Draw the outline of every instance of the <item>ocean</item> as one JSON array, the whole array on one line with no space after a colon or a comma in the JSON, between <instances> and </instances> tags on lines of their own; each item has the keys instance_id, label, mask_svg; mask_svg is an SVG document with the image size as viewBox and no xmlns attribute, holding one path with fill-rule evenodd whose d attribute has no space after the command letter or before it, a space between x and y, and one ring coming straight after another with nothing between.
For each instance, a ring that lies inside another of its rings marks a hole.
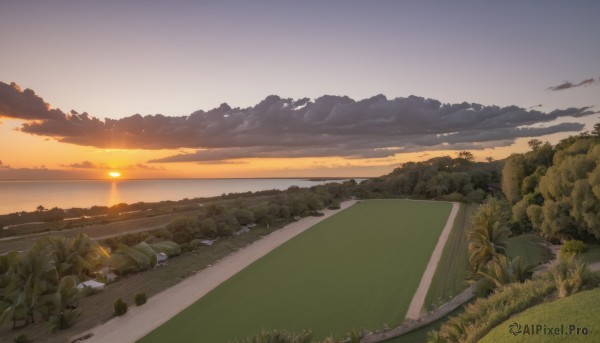
<instances>
[{"instance_id":1,"label":"ocean","mask_svg":"<svg viewBox=\"0 0 600 343\"><path fill-rule=\"evenodd\" d=\"M186 198L219 196L224 193L232 193L275 189L284 190L291 186L308 187L333 181L311 181L304 179L162 179L160 180L72 180L0 181L0 214L4 214L21 211L35 211L39 204L48 209L55 207L67 209L74 207L87 208L95 205L102 206L109 206L120 203L153 202L168 200L180 200Z\"/></svg>"}]
</instances>

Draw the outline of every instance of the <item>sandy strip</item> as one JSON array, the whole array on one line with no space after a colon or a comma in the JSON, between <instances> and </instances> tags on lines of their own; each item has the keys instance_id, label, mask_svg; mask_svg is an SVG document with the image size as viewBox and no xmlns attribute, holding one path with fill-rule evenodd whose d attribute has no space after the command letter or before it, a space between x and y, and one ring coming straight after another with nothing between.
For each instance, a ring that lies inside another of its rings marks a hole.
<instances>
[{"instance_id":1,"label":"sandy strip","mask_svg":"<svg viewBox=\"0 0 600 343\"><path fill-rule=\"evenodd\" d=\"M147 303L139 307L131 307L127 313L120 317L116 317L92 329L73 337L70 341L88 334L93 333L91 338L81 341L86 343L99 342L109 342L132 343L140 339L204 296L223 282L285 242L323 220L353 205L357 201L346 201L341 204L341 210L323 210L324 216L318 217L306 217L272 233L203 270L172 287L150 298Z\"/></svg>"},{"instance_id":2,"label":"sandy strip","mask_svg":"<svg viewBox=\"0 0 600 343\"><path fill-rule=\"evenodd\" d=\"M452 209L434 250L414 296L409 307L406 318L415 320L420 317L427 293L431 284L434 274L451 231L460 206L459 203L453 203Z\"/></svg>"}]
</instances>

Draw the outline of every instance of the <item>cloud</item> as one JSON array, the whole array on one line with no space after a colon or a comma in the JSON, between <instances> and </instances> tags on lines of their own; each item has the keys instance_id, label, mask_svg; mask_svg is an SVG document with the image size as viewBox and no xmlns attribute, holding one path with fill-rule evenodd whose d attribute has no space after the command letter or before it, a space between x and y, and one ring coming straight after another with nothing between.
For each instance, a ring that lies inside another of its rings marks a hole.
<instances>
[{"instance_id":1,"label":"cloud","mask_svg":"<svg viewBox=\"0 0 600 343\"><path fill-rule=\"evenodd\" d=\"M78 169L109 169L132 170L165 170L165 167L159 167L149 166L145 164L140 163L117 167L113 167L103 162L99 163L95 163L87 160L81 162L64 165L60 166L69 168Z\"/></svg>"},{"instance_id":2,"label":"cloud","mask_svg":"<svg viewBox=\"0 0 600 343\"><path fill-rule=\"evenodd\" d=\"M548 87L547 90L554 91L559 91L582 86L587 86L600 82L600 77L597 81L593 78L589 78L578 83L566 82L562 83L562 84L555 86Z\"/></svg>"},{"instance_id":3,"label":"cloud","mask_svg":"<svg viewBox=\"0 0 600 343\"><path fill-rule=\"evenodd\" d=\"M61 111L57 109L51 109L50 105L41 98L35 94L33 90L29 89L22 90L19 86L14 83L8 84L0 82L0 117L8 117L29 120L44 120L48 119L57 120L65 119L65 114Z\"/></svg>"},{"instance_id":4,"label":"cloud","mask_svg":"<svg viewBox=\"0 0 600 343\"><path fill-rule=\"evenodd\" d=\"M82 161L82 162L65 165L61 165L64 167L72 168L77 169L106 169L110 168L109 166L103 163L98 164L88 161Z\"/></svg>"},{"instance_id":5,"label":"cloud","mask_svg":"<svg viewBox=\"0 0 600 343\"><path fill-rule=\"evenodd\" d=\"M143 115L137 114L120 119L99 119L86 113L71 112L67 115L59 110L51 110L49 105L31 91L21 91L17 86L4 84L4 91L13 95L0 95L0 99L22 99L27 92L27 98L37 106L1 104L2 115L23 119L34 118L23 124L20 130L26 133L50 137L61 142L101 148L134 149L197 149L196 152L178 154L148 161L153 163L166 162L194 162L213 163L246 158L321 157L341 156L348 159L381 158L404 152L412 152L439 149L480 149L510 144L519 137L533 137L560 132L580 131L584 126L579 123L567 123L542 127L535 124L546 123L561 117L581 117L596 113L589 107L561 109L547 113L515 106L500 107L469 103L444 104L436 100L413 96L390 99L380 95L357 101L345 96L326 95L312 100L307 98L297 100L270 95L252 108L233 108L226 103L209 111L199 110L187 116ZM26 112L18 109L30 107L38 110Z\"/></svg>"}]
</instances>

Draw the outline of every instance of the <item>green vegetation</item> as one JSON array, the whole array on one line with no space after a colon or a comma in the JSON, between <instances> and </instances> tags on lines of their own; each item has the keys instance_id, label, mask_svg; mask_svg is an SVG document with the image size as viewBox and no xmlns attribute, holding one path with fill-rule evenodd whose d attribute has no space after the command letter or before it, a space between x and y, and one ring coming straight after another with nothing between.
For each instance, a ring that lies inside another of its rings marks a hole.
<instances>
[{"instance_id":1,"label":"green vegetation","mask_svg":"<svg viewBox=\"0 0 600 343\"><path fill-rule=\"evenodd\" d=\"M586 251L580 255L581 260L585 262L590 263L599 262L600 260L600 245L588 245L587 247L587 251Z\"/></svg>"},{"instance_id":2,"label":"green vegetation","mask_svg":"<svg viewBox=\"0 0 600 343\"><path fill-rule=\"evenodd\" d=\"M401 197L432 198L449 201L472 202L480 202L484 200L492 185L500 183L500 171L503 162L495 161L484 163L474 162L472 153L465 151L460 151L456 159L449 156L438 157L422 162L409 162L396 169L390 174L367 180L361 183L356 191L358 196L362 198L390 198Z\"/></svg>"},{"instance_id":3,"label":"green vegetation","mask_svg":"<svg viewBox=\"0 0 600 343\"><path fill-rule=\"evenodd\" d=\"M572 296L532 307L498 325L479 342L484 343L511 343L516 342L539 343L552 341L585 342L596 342L600 341L600 333L598 330L598 323L600 323L600 288L582 292ZM540 334L534 335L528 335L520 334L515 336L509 332L509 327L513 322L522 325L540 324L552 328L564 326L564 331L569 333L569 325L575 325L576 327L588 329L588 334L584 335L581 330L578 336L575 331L571 334L565 337L544 335Z\"/></svg>"},{"instance_id":4,"label":"green vegetation","mask_svg":"<svg viewBox=\"0 0 600 343\"><path fill-rule=\"evenodd\" d=\"M128 305L120 298L118 298L114 303L114 311L115 315L120 316L126 313L128 309Z\"/></svg>"},{"instance_id":5,"label":"green vegetation","mask_svg":"<svg viewBox=\"0 0 600 343\"><path fill-rule=\"evenodd\" d=\"M507 242L510 232L508 228L508 224L507 211L503 203L495 198L488 198L486 202L478 207L471 219L471 228L468 234L468 243L469 261L472 273L475 273L481 269L498 255L504 254L507 246Z\"/></svg>"},{"instance_id":6,"label":"green vegetation","mask_svg":"<svg viewBox=\"0 0 600 343\"><path fill-rule=\"evenodd\" d=\"M472 205L462 204L458 213L451 233L446 244L429 289L425 301L425 306L428 310L440 306L467 288L466 281L469 267L467 249L467 235L470 225L470 219L477 206Z\"/></svg>"},{"instance_id":7,"label":"green vegetation","mask_svg":"<svg viewBox=\"0 0 600 343\"><path fill-rule=\"evenodd\" d=\"M569 240L564 242L560 249L560 254L565 256L574 255L574 254L579 255L583 253L586 249L584 242L583 242L579 240Z\"/></svg>"},{"instance_id":8,"label":"green vegetation","mask_svg":"<svg viewBox=\"0 0 600 343\"><path fill-rule=\"evenodd\" d=\"M457 316L451 318L441 326L440 330L431 332L428 337L428 342L432 343L437 342L451 343L456 342L467 343L476 342L494 327L508 318L513 314L521 311L540 301L555 289L553 282L548 277L534 280L528 280L523 283L515 283L503 286L497 289L495 293L486 298L480 298L466 307L465 312Z\"/></svg>"},{"instance_id":9,"label":"green vegetation","mask_svg":"<svg viewBox=\"0 0 600 343\"><path fill-rule=\"evenodd\" d=\"M408 333L396 338L385 341L385 343L422 343L427 341L427 336L429 332L439 329L443 323L445 323L450 317L458 315L464 311L464 308L461 306L451 312L447 315L432 323L422 327L414 331Z\"/></svg>"},{"instance_id":10,"label":"green vegetation","mask_svg":"<svg viewBox=\"0 0 600 343\"><path fill-rule=\"evenodd\" d=\"M554 257L549 249L543 245L543 241L537 234L529 233L509 238L508 241L508 245L506 255L511 258L522 257L524 264L534 265L539 265L547 262Z\"/></svg>"},{"instance_id":11,"label":"green vegetation","mask_svg":"<svg viewBox=\"0 0 600 343\"><path fill-rule=\"evenodd\" d=\"M231 341L231 343L309 343L313 342L312 337L312 331L305 331L300 334L296 334L285 331L279 331L275 330L271 331L266 330L262 330L261 332L250 337L244 339Z\"/></svg>"},{"instance_id":12,"label":"green vegetation","mask_svg":"<svg viewBox=\"0 0 600 343\"><path fill-rule=\"evenodd\" d=\"M139 293L135 295L135 302L136 306L140 306L146 303L147 301L146 294L144 293Z\"/></svg>"},{"instance_id":13,"label":"green vegetation","mask_svg":"<svg viewBox=\"0 0 600 343\"><path fill-rule=\"evenodd\" d=\"M575 255L564 256L566 255L560 255L552 264L549 269L549 271L555 281L559 297L563 298L571 294L577 293L591 278L591 275L587 264L577 259Z\"/></svg>"},{"instance_id":14,"label":"green vegetation","mask_svg":"<svg viewBox=\"0 0 600 343\"><path fill-rule=\"evenodd\" d=\"M296 333L311 327L317 340L329 335L340 337L352 329L381 327L382 323L396 324L402 321L452 206L447 203L421 202L394 200L379 200L360 203L320 223L274 250L227 281L140 341L144 342L183 341L192 336L199 341L221 342L250 335L263 329L285 328Z\"/></svg>"},{"instance_id":15,"label":"green vegetation","mask_svg":"<svg viewBox=\"0 0 600 343\"><path fill-rule=\"evenodd\" d=\"M598 137L584 133L579 136L567 137L554 147L549 144L530 144L532 151L524 154L514 154L507 159L502 170L502 189L507 199L514 205L512 211L513 229L522 231L537 230L547 239L557 241L561 239L580 239L586 241L600 238L600 167L600 141Z\"/></svg>"}]
</instances>

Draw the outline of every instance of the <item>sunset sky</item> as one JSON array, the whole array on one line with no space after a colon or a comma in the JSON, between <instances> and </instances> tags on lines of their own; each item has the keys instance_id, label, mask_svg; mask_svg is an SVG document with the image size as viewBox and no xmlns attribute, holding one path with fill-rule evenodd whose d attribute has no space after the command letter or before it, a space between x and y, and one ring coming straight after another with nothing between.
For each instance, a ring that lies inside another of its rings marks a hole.
<instances>
[{"instance_id":1,"label":"sunset sky","mask_svg":"<svg viewBox=\"0 0 600 343\"><path fill-rule=\"evenodd\" d=\"M124 178L298 177L319 176L375 176L390 172L399 163L469 150L481 161L488 156L500 158L525 150L530 136L554 142L600 123L600 1L459 1L169 1L0 1L0 179L107 178L109 170L119 170Z\"/></svg>"}]
</instances>

